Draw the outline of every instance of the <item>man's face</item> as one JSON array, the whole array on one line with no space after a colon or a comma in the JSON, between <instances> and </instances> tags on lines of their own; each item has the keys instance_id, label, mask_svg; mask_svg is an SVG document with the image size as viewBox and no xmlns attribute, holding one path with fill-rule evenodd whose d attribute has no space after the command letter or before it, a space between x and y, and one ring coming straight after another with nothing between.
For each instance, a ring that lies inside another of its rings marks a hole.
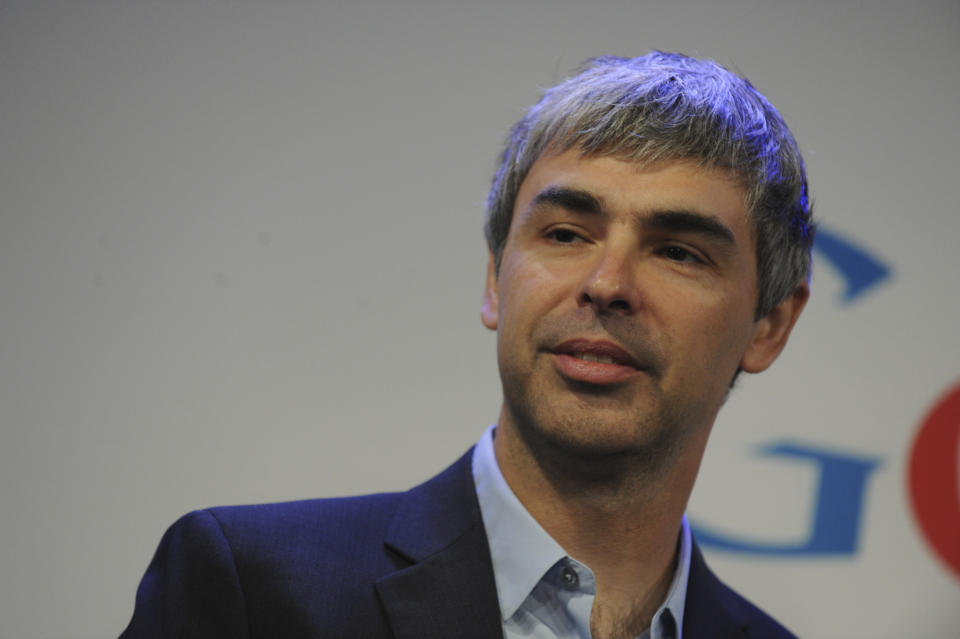
<instances>
[{"instance_id":1,"label":"man's face","mask_svg":"<svg viewBox=\"0 0 960 639\"><path fill-rule=\"evenodd\" d=\"M579 454L591 456L627 452L648 455L681 445L697 433L703 444L738 366L755 373L772 363L787 337L772 336L769 318L754 322L757 291L755 248L742 190L725 170L706 170L689 161L669 160L645 167L609 157L584 157L575 149L539 158L520 186L498 276L490 266L482 316L485 326L498 331L498 360L504 391L504 405L499 426ZM800 311L788 318L786 334Z\"/></svg>"}]
</instances>

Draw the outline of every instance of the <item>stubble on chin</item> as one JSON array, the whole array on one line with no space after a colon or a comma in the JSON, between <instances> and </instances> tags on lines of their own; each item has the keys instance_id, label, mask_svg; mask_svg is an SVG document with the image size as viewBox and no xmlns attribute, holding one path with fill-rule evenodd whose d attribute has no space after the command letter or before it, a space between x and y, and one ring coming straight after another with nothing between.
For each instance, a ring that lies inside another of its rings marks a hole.
<instances>
[{"instance_id":1,"label":"stubble on chin","mask_svg":"<svg viewBox=\"0 0 960 639\"><path fill-rule=\"evenodd\" d=\"M617 398L583 389L545 393L520 382L504 386L504 416L522 443L525 452L545 473L576 476L581 480L592 478L602 481L626 474L653 477L680 455L687 437L685 420L668 407L656 404L653 397L646 398L650 405L617 409Z\"/></svg>"}]
</instances>

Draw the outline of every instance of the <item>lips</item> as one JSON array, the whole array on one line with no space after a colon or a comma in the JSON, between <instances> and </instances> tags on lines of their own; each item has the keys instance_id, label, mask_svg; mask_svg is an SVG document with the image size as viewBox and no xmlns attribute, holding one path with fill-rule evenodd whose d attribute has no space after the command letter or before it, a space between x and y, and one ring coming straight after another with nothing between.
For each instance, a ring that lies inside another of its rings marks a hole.
<instances>
[{"instance_id":1,"label":"lips","mask_svg":"<svg viewBox=\"0 0 960 639\"><path fill-rule=\"evenodd\" d=\"M641 366L631 354L612 342L601 340L576 339L564 342L552 350L559 373L571 380L584 383L600 385L621 383L641 373Z\"/></svg>"}]
</instances>

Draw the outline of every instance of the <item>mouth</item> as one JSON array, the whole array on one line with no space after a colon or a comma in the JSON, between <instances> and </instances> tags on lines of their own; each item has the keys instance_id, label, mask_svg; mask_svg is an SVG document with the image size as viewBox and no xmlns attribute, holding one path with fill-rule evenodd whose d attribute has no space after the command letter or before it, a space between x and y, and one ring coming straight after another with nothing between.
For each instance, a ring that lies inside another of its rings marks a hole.
<instances>
[{"instance_id":1,"label":"mouth","mask_svg":"<svg viewBox=\"0 0 960 639\"><path fill-rule=\"evenodd\" d=\"M637 360L623 348L609 341L577 339L564 342L552 350L556 366L561 375L573 381L597 385L605 385L621 383L642 373L643 369Z\"/></svg>"}]
</instances>

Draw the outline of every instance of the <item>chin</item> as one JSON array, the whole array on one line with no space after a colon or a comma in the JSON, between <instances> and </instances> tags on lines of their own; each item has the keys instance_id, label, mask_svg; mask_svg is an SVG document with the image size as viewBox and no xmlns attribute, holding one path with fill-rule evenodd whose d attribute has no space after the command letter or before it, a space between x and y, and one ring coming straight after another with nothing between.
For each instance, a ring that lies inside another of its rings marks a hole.
<instances>
[{"instance_id":1,"label":"chin","mask_svg":"<svg viewBox=\"0 0 960 639\"><path fill-rule=\"evenodd\" d=\"M517 420L517 428L535 456L539 451L557 456L588 462L609 464L617 459L638 461L663 460L669 458L676 449L682 433L658 420L639 417L625 420L623 414L606 416L594 411L579 415L540 415L532 420Z\"/></svg>"}]
</instances>

